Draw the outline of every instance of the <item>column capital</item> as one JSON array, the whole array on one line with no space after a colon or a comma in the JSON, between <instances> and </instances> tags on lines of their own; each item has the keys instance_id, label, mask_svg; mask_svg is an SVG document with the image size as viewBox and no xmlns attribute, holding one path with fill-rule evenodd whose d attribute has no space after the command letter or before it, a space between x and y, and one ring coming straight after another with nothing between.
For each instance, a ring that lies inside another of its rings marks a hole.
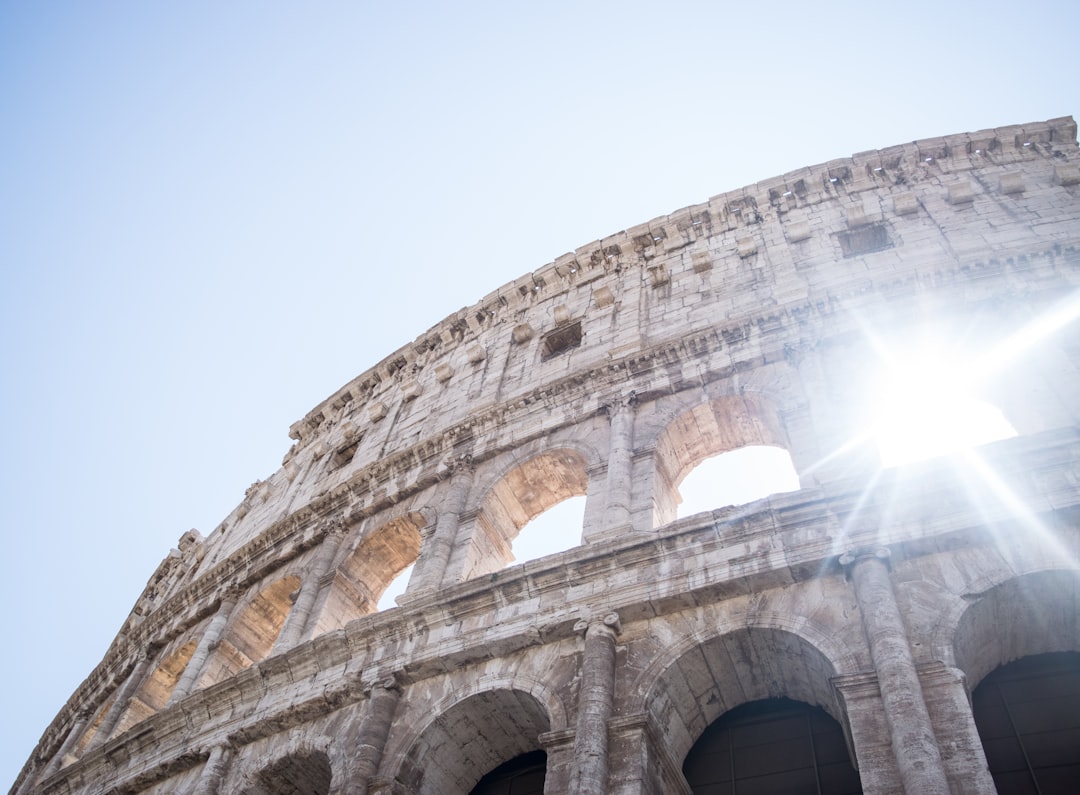
<instances>
[{"instance_id":1,"label":"column capital","mask_svg":"<svg viewBox=\"0 0 1080 795\"><path fill-rule=\"evenodd\" d=\"M617 612L612 611L601 618L581 619L574 624L574 631L584 635L593 629L604 629L615 636L621 633L621 621Z\"/></svg>"},{"instance_id":2,"label":"column capital","mask_svg":"<svg viewBox=\"0 0 1080 795\"><path fill-rule=\"evenodd\" d=\"M472 455L469 452L450 459L446 462L446 469L449 475L453 476L459 473L471 473L475 470L475 466Z\"/></svg>"},{"instance_id":3,"label":"column capital","mask_svg":"<svg viewBox=\"0 0 1080 795\"><path fill-rule=\"evenodd\" d=\"M319 530L321 535L327 540L334 538L340 541L347 533L349 528L343 516L334 516L332 517L327 517L321 522Z\"/></svg>"},{"instance_id":4,"label":"column capital","mask_svg":"<svg viewBox=\"0 0 1080 795\"><path fill-rule=\"evenodd\" d=\"M612 396L598 407L599 412L613 418L617 414L627 409L634 409L639 404L639 400L636 391L631 390L625 397L621 395Z\"/></svg>"},{"instance_id":5,"label":"column capital","mask_svg":"<svg viewBox=\"0 0 1080 795\"><path fill-rule=\"evenodd\" d=\"M233 753L236 749L236 745L233 738L230 736L223 739L202 746L197 752L201 757L208 758L213 756L216 751L218 755Z\"/></svg>"},{"instance_id":6,"label":"column capital","mask_svg":"<svg viewBox=\"0 0 1080 795\"><path fill-rule=\"evenodd\" d=\"M365 678L361 686L361 690L365 697L371 698L374 692L378 690L383 690L400 694L402 691L402 684L404 677L404 672L398 668L393 670L376 672L373 678L369 680Z\"/></svg>"},{"instance_id":7,"label":"column capital","mask_svg":"<svg viewBox=\"0 0 1080 795\"><path fill-rule=\"evenodd\" d=\"M848 551L839 556L838 562L846 571L850 572L851 567L860 560L867 558L875 558L883 561L886 565L890 565L891 557L891 552L888 547L882 546L869 546L856 548Z\"/></svg>"}]
</instances>

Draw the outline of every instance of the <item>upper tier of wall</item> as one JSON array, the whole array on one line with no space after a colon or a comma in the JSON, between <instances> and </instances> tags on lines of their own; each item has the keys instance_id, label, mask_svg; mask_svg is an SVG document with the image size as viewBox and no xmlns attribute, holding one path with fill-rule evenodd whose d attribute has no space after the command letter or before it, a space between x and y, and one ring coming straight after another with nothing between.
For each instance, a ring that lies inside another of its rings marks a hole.
<instances>
[{"instance_id":1,"label":"upper tier of wall","mask_svg":"<svg viewBox=\"0 0 1080 795\"><path fill-rule=\"evenodd\" d=\"M784 324L801 317L830 315L838 302L884 285L985 262L989 250L1003 260L1031 242L1017 237L1017 226L1037 225L1040 242L1070 244L1078 237L1073 219L1051 191L1077 185L1076 124L1071 118L923 140L808 167L725 194L586 245L498 289L473 306L455 313L343 386L289 429L296 442L277 473L252 487L241 504L210 537L204 571L277 522L338 489L385 491L402 469L394 457L406 451L406 470L422 459L438 463L484 440L494 440L508 424L507 410L524 400L535 400L575 377L592 382L603 403L601 371L615 371L614 384L634 358L672 342L717 329L726 342L748 335L747 324Z\"/></svg>"}]
</instances>

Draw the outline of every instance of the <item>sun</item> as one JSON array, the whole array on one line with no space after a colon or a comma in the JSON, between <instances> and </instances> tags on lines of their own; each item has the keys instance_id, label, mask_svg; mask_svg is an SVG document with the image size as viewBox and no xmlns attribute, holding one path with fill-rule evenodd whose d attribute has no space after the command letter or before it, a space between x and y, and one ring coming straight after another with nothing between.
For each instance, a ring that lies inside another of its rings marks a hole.
<instances>
[{"instance_id":1,"label":"sun","mask_svg":"<svg viewBox=\"0 0 1080 795\"><path fill-rule=\"evenodd\" d=\"M999 409L979 397L966 364L932 351L923 351L893 362L880 392L874 428L874 434L883 466L892 467L962 451L991 442L1016 436L1016 432Z\"/></svg>"}]
</instances>

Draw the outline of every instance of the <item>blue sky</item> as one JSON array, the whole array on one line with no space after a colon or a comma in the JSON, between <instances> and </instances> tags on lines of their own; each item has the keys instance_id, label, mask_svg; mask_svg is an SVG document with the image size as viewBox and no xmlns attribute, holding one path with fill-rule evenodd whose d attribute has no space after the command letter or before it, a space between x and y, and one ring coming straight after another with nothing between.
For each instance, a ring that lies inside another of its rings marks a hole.
<instances>
[{"instance_id":1,"label":"blue sky","mask_svg":"<svg viewBox=\"0 0 1080 795\"><path fill-rule=\"evenodd\" d=\"M155 567L189 527L208 534L240 500L247 485L274 472L288 447L287 428L333 390L463 305L587 242L714 195L800 167L919 138L1080 113L1074 56L1080 9L1074 2L1008 4L874 3L558 3L398 3L0 3L0 349L4 408L2 621L0 787L9 785L50 720L101 657Z\"/></svg>"}]
</instances>

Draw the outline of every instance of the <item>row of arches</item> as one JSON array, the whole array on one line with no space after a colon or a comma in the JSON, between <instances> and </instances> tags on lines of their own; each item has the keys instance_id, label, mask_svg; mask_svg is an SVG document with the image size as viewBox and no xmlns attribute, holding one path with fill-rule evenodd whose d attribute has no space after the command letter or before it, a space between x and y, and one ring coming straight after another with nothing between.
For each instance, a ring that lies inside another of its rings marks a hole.
<instances>
[{"instance_id":1,"label":"row of arches","mask_svg":"<svg viewBox=\"0 0 1080 795\"><path fill-rule=\"evenodd\" d=\"M582 528L590 482L589 470L597 467L594 453L589 460L580 445L541 451L516 464L487 487L463 535L467 536L459 580L486 575L514 562L521 562L576 546L582 541ZM300 634L306 639L340 628L353 619L392 606L392 598L404 592L422 550L422 533L436 524L437 511L413 509L372 528L357 528L353 545L337 555L314 608L312 623ZM763 447L756 442L778 443L783 440L778 418L763 398L722 398L691 411L663 435L657 458L665 462L660 477L674 493L673 504L678 502L677 488L697 464L719 454L762 449L781 454L772 481L798 486L791 459L781 447ZM321 576L309 566L297 566L301 573L280 578L266 586L228 618L228 627L190 689L196 690L225 679L269 656L303 585ZM118 734L166 706L197 648L197 641L189 637L172 644L129 705L113 734ZM564 508L555 524L536 521L557 506ZM679 441L687 433L697 441L691 450ZM765 496L758 481L750 499ZM717 417L727 417L721 430ZM523 529L528 536L519 544ZM206 633L203 625L194 634Z\"/></svg>"},{"instance_id":2,"label":"row of arches","mask_svg":"<svg viewBox=\"0 0 1080 795\"><path fill-rule=\"evenodd\" d=\"M744 702L724 712L702 730L680 764L688 791L694 795L764 795L768 793L815 793L819 795L858 795L863 789L851 746L840 721L820 706L784 695ZM997 669L973 691L971 716L977 726L989 770L999 792L1068 795L1080 779L1080 712L1076 708L1080 693L1080 652L1031 655ZM546 792L548 754L538 743L548 724L536 711L538 704L523 694L505 691L461 704L409 753L414 754L398 780L414 793L468 793L472 795L524 795ZM481 731L497 736L508 729L498 721L484 720L464 734L449 736L445 727L469 722L466 716L505 715L501 710L520 709L522 700L531 702L533 716L512 726L516 743L478 749L475 742Z\"/></svg>"},{"instance_id":3,"label":"row of arches","mask_svg":"<svg viewBox=\"0 0 1080 795\"><path fill-rule=\"evenodd\" d=\"M882 790L881 761L871 758L882 737L866 736L867 716L881 711L877 698L852 697L843 683L853 663L819 647L796 629L757 626L713 635L668 651L636 679L616 705L616 721L643 729L610 733L620 758L635 768L611 770L611 781L636 781L630 791L716 795L720 793L812 793L840 795ZM988 650L965 669L970 696L948 701L957 714L937 713L935 719L942 747L960 749L944 758L956 791L984 791L970 760L960 755L963 734L970 726L981 746L990 779L1002 793L1072 793L1080 776L1080 619L1075 614L1067 631L1037 618L1042 608L1063 612L1074 605L1080 578L1076 572L1036 572L997 586L975 603L957 627L956 662L963 658L967 629L982 616L1005 610L1035 618L1023 646L993 651L989 635L981 639ZM573 791L573 743L563 732L572 716L564 695L521 673L500 679L479 674L477 683L434 704L404 692L382 760L383 791L416 795L497 795ZM266 782L248 793L330 793L332 781L348 777L348 744L328 747L312 777L295 779L310 763L310 750L270 763L244 762L235 772L237 782ZM288 780L292 789L273 789L273 781ZM957 675L948 686L964 689L964 680ZM663 768L666 758L674 762L675 770ZM1051 605L1036 601L1051 596Z\"/></svg>"},{"instance_id":4,"label":"row of arches","mask_svg":"<svg viewBox=\"0 0 1080 795\"><path fill-rule=\"evenodd\" d=\"M651 526L681 517L682 490L691 495L694 481L705 482L696 499L686 500L690 511L741 503L799 487L799 479L787 447L787 432L776 402L761 393L718 396L688 405L687 395L660 413L651 403L640 426L653 438L651 456L634 453L635 401L616 407L630 423L594 418L583 427L493 459L469 475L464 508L456 518L448 544L454 549L442 569L414 565L423 560L425 541L439 526L445 494L423 495L395 510L390 518L375 517L350 531L320 564L317 551L289 566L294 571L256 588L254 594L223 616L220 637L214 637L204 660L196 652L210 629L210 619L164 649L113 727L106 725L108 736L118 734L165 707L170 700L221 681L293 644L345 626L349 621L387 607L406 589L432 589L492 573L508 565L570 548L606 533L617 488L632 492L640 472L623 485L610 482L616 462L602 460L602 443L606 441L609 454L621 448L628 458L627 465L651 470L651 505L633 492L622 495L630 513L644 511L652 516ZM743 478L742 492L724 491L724 484ZM100 728L112 704L105 704L96 726ZM552 512L555 507L574 507L573 514ZM551 511L557 522L544 524L542 518ZM195 658L199 671L187 671ZM709 468L728 465L726 473ZM95 728L81 744L85 748Z\"/></svg>"}]
</instances>

